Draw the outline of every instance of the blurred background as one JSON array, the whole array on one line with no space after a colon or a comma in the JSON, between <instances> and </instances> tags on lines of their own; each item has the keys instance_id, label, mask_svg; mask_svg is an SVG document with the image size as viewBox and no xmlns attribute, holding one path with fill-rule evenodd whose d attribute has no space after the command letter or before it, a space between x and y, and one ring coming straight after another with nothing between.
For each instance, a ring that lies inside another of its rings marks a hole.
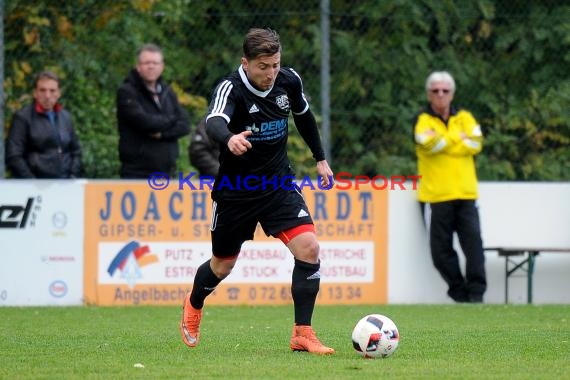
<instances>
[{"instance_id":1,"label":"blurred background","mask_svg":"<svg viewBox=\"0 0 570 380\"><path fill-rule=\"evenodd\" d=\"M408 175L416 173L412 125L414 116L425 104L425 79L432 70L449 70L458 83L454 102L472 111L480 123L487 138L483 152L476 158L480 180L515 180L570 181L570 5L568 1L436 0L358 0L289 0L285 2L260 1L186 0L76 0L72 1L0 0L1 94L0 137L5 138L14 112L31 101L32 81L38 71L50 69L62 76L62 103L72 113L83 150L83 165L85 178L118 178L118 136L115 113L116 90L135 62L135 50L147 41L159 44L164 50L166 66L164 76L172 85L192 117L192 129L205 112L216 80L239 66L243 36L250 27L271 27L279 32L283 46L282 65L293 67L303 78L306 93L319 122L324 144L335 172L346 171L356 174ZM299 175L314 174L314 161L295 129L291 129L290 156ZM180 171L193 171L187 156L188 138L181 140ZM0 161L0 177L11 177ZM0 141L0 158L5 154Z\"/></svg>"}]
</instances>

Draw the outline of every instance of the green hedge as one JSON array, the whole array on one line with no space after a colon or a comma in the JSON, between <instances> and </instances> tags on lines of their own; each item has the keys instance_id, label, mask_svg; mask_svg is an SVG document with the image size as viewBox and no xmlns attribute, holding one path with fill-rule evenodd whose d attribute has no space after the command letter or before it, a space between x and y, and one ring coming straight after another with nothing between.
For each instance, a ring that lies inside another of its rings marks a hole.
<instances>
[{"instance_id":1,"label":"green hedge","mask_svg":"<svg viewBox=\"0 0 570 380\"><path fill-rule=\"evenodd\" d=\"M480 178L484 180L570 180L569 70L570 64L570 8L565 1L441 1L437 0L384 2L367 1L332 1L330 18L332 163L334 170L363 174L410 174L415 172L415 156L411 130L413 117L425 103L424 81L431 70L446 69L454 73L458 86L456 101L471 110L482 124L486 137L485 149L477 160ZM243 35L251 26L271 26L280 32L283 44L282 65L292 66L300 72L317 118L320 113L320 58L321 40L319 3L294 0L277 5L258 0L235 2L201 1L131 1L87 0L49 4L28 0L7 0L5 6L4 52L5 62L6 129L13 113L30 99L31 80L37 71L50 68L63 77L63 103L73 114L83 148L83 164L87 178L118 178L117 134L115 112L115 91L133 64L136 49L145 42L156 42L164 48L166 59L165 79L174 83L195 124L205 112L211 90L222 75L235 69L239 62ZM294 129L291 134L291 156L299 174L314 174L314 162ZM179 170L192 171L186 152L189 139L182 139Z\"/></svg>"}]
</instances>

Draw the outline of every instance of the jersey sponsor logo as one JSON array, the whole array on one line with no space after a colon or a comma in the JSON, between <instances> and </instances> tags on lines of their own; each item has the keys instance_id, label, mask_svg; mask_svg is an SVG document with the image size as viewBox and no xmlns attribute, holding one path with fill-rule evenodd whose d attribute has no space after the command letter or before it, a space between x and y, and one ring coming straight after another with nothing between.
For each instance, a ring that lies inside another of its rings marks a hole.
<instances>
[{"instance_id":1,"label":"jersey sponsor logo","mask_svg":"<svg viewBox=\"0 0 570 380\"><path fill-rule=\"evenodd\" d=\"M298 214L298 218L304 217L308 216L308 213L303 209L301 209Z\"/></svg>"},{"instance_id":2,"label":"jersey sponsor logo","mask_svg":"<svg viewBox=\"0 0 570 380\"><path fill-rule=\"evenodd\" d=\"M286 129L287 125L287 119L280 119L282 120L277 120L266 122L262 122L260 128L261 133L268 132L280 131Z\"/></svg>"},{"instance_id":3,"label":"jersey sponsor logo","mask_svg":"<svg viewBox=\"0 0 570 380\"><path fill-rule=\"evenodd\" d=\"M257 106L255 105L257 104L253 104L249 110L250 115L251 114L254 113L259 112L259 110Z\"/></svg>"},{"instance_id":4,"label":"jersey sponsor logo","mask_svg":"<svg viewBox=\"0 0 570 380\"><path fill-rule=\"evenodd\" d=\"M255 122L254 124L250 126L246 126L246 128L244 128L248 131L252 131L255 135L255 133L259 133L260 132L260 128L256 126Z\"/></svg>"},{"instance_id":5,"label":"jersey sponsor logo","mask_svg":"<svg viewBox=\"0 0 570 380\"><path fill-rule=\"evenodd\" d=\"M284 94L276 97L276 103L281 109L285 110L289 110L289 101L287 95Z\"/></svg>"},{"instance_id":6,"label":"jersey sponsor logo","mask_svg":"<svg viewBox=\"0 0 570 380\"><path fill-rule=\"evenodd\" d=\"M279 120L273 120L259 123L248 126L247 125L245 129L253 132L254 134L248 137L248 140L253 141L262 141L275 140L281 138L287 134L288 124L288 119L281 119Z\"/></svg>"}]
</instances>

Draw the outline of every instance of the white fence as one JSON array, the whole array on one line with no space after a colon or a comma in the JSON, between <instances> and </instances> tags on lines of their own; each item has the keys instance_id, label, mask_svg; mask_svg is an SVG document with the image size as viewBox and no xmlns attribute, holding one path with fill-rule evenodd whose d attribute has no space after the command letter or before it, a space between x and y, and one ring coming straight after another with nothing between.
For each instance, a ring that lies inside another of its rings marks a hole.
<instances>
[{"instance_id":1,"label":"white fence","mask_svg":"<svg viewBox=\"0 0 570 380\"><path fill-rule=\"evenodd\" d=\"M83 303L84 278L83 271L85 208L89 201L85 196L86 180L68 181L52 181L0 180L0 306L51 305L78 305ZM480 213L485 246L570 248L570 183L480 183ZM388 289L388 303L450 303L444 283L432 265L420 212L413 189L390 191L388 195L388 268L386 282ZM538 256L533 277L534 303L570 303L570 253L543 253ZM505 296L505 259L494 252L487 252L488 291L485 296L486 303L503 303ZM521 276L511 276L509 298L512 303L526 303L527 292L526 273L521 271Z\"/></svg>"},{"instance_id":2,"label":"white fence","mask_svg":"<svg viewBox=\"0 0 570 380\"><path fill-rule=\"evenodd\" d=\"M489 182L480 184L479 206L484 246L570 248L570 183L531 183ZM388 285L389 303L446 303L451 302L446 295L446 286L432 265L419 207L415 201L415 193L411 191L401 192L390 193L389 210L389 281ZM534 303L570 303L570 252L564 253L544 253L537 256L533 279ZM488 303L502 303L505 299L505 259L494 252L486 252L487 261L488 289L484 300ZM509 282L509 302L514 303L525 303L527 299L527 274L522 270L514 273Z\"/></svg>"}]
</instances>

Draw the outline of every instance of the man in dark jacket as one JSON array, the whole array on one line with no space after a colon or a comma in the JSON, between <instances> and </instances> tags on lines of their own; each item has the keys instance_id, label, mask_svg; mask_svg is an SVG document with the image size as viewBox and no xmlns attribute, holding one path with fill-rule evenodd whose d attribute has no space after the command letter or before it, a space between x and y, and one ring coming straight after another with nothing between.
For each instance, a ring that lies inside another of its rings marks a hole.
<instances>
[{"instance_id":1,"label":"man in dark jacket","mask_svg":"<svg viewBox=\"0 0 570 380\"><path fill-rule=\"evenodd\" d=\"M211 141L207 135L205 125L206 125L205 118L200 121L191 137L189 148L189 157L192 164L198 171L201 176L210 176L215 177L218 173L219 165L219 158L220 152L219 145L215 142Z\"/></svg>"},{"instance_id":2,"label":"man in dark jacket","mask_svg":"<svg viewBox=\"0 0 570 380\"><path fill-rule=\"evenodd\" d=\"M178 139L183 136L188 135L190 131L189 118L185 110L181 106L175 93L162 79L161 75L164 69L163 55L161 49L153 44L146 44L138 50L136 67L132 69L117 92L117 114L119 133L119 154L121 163L120 174L121 178L147 178L155 172L162 172L173 177L176 173L176 161L179 154Z\"/></svg>"},{"instance_id":3,"label":"man in dark jacket","mask_svg":"<svg viewBox=\"0 0 570 380\"><path fill-rule=\"evenodd\" d=\"M81 152L79 141L75 133L70 113L64 109L58 101L61 95L59 78L54 72L44 71L37 75L34 82L33 103L24 107L14 115L6 142L6 164L14 178L72 178L80 176L81 166L80 162Z\"/></svg>"}]
</instances>

